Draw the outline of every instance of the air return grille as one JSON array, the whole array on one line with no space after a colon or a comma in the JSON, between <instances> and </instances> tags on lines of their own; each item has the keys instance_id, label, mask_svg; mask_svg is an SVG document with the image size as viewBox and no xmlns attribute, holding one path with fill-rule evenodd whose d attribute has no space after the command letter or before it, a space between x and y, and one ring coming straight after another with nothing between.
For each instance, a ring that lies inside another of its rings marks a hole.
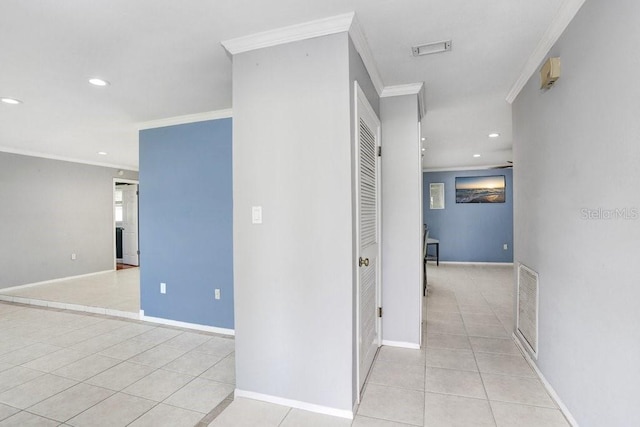
<instances>
[{"instance_id":1,"label":"air return grille","mask_svg":"<svg viewBox=\"0 0 640 427\"><path fill-rule=\"evenodd\" d=\"M523 264L519 264L518 271L517 325L517 331L521 339L533 356L537 358L538 346L538 305L539 285L538 274Z\"/></svg>"}]
</instances>

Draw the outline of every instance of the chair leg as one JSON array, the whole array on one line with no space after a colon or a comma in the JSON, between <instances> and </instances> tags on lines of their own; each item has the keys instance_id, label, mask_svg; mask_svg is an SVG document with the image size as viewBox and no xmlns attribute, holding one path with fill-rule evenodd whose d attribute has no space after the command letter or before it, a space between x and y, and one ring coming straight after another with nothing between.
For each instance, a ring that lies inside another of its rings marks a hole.
<instances>
[{"instance_id":1,"label":"chair leg","mask_svg":"<svg viewBox=\"0 0 640 427\"><path fill-rule=\"evenodd\" d=\"M426 256L423 261L423 296L426 296L427 284L427 265Z\"/></svg>"}]
</instances>

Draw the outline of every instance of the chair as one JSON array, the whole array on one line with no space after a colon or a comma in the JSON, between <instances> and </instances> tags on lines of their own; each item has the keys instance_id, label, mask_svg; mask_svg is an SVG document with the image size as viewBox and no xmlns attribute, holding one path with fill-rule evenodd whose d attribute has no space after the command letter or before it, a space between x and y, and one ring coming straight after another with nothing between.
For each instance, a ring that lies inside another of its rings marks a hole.
<instances>
[{"instance_id":1,"label":"chair","mask_svg":"<svg viewBox=\"0 0 640 427\"><path fill-rule=\"evenodd\" d=\"M425 263L427 259L432 260L433 258L434 257L429 257L428 252L428 248L430 245L434 245L436 250L436 254L435 258L436 262L436 265L439 266L439 240L437 239L430 238L427 236L426 246L427 248L427 253L425 257Z\"/></svg>"}]
</instances>

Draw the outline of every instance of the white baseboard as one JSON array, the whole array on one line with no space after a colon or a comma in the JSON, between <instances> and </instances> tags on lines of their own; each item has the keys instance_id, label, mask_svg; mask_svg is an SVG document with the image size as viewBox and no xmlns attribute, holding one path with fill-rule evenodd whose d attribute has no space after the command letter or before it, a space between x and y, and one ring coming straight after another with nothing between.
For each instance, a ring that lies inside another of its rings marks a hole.
<instances>
[{"instance_id":1,"label":"white baseboard","mask_svg":"<svg viewBox=\"0 0 640 427\"><path fill-rule=\"evenodd\" d=\"M382 345L393 347L412 349L420 349L420 345L415 343L403 342L394 341L386 340L382 340Z\"/></svg>"},{"instance_id":2,"label":"white baseboard","mask_svg":"<svg viewBox=\"0 0 640 427\"><path fill-rule=\"evenodd\" d=\"M51 301L7 295L0 295L0 301L3 301L35 306L53 308L88 313L98 314L137 320L139 319L138 313L104 308L92 306L87 306L76 304Z\"/></svg>"},{"instance_id":3,"label":"white baseboard","mask_svg":"<svg viewBox=\"0 0 640 427\"><path fill-rule=\"evenodd\" d=\"M572 427L579 427L579 425L566 406L562 401L551 385L546 379L520 341L515 333L512 333L512 338L522 353L528 363L536 373L549 394L556 403L566 419Z\"/></svg>"},{"instance_id":4,"label":"white baseboard","mask_svg":"<svg viewBox=\"0 0 640 427\"><path fill-rule=\"evenodd\" d=\"M114 271L115 270L105 270L102 271L73 276L66 277L37 282L15 286L0 289L0 293L10 291L32 287L47 284L59 282L73 279L77 279L81 278L88 277Z\"/></svg>"},{"instance_id":5,"label":"white baseboard","mask_svg":"<svg viewBox=\"0 0 640 427\"><path fill-rule=\"evenodd\" d=\"M222 328L205 325L191 323L167 319L148 316L144 315L144 310L140 310L139 319L145 321L164 325L180 327L185 328L231 336L235 336L235 330L233 329Z\"/></svg>"},{"instance_id":6,"label":"white baseboard","mask_svg":"<svg viewBox=\"0 0 640 427\"><path fill-rule=\"evenodd\" d=\"M288 399L275 396L248 391L242 390L236 388L235 393L235 397L239 397L262 401L317 413L348 419L353 419L354 413L349 410L345 410L294 400Z\"/></svg>"},{"instance_id":7,"label":"white baseboard","mask_svg":"<svg viewBox=\"0 0 640 427\"><path fill-rule=\"evenodd\" d=\"M454 265L469 265L490 266L494 265L497 266L512 266L515 264L512 262L468 262L448 261L442 261L438 262L441 264ZM428 261L430 262L434 262L435 264L435 261Z\"/></svg>"}]
</instances>

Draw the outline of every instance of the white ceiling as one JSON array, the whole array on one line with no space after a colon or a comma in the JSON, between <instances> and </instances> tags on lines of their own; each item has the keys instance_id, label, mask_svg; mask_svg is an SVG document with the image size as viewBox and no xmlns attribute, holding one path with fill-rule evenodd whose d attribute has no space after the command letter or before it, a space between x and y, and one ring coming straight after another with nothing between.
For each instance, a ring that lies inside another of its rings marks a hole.
<instances>
[{"instance_id":1,"label":"white ceiling","mask_svg":"<svg viewBox=\"0 0 640 427\"><path fill-rule=\"evenodd\" d=\"M355 11L368 42L385 86L425 81L428 114L423 122L423 134L427 139L424 168L446 168L497 165L511 159L511 111L505 97L561 6L564 0L271 0L191 0L183 2L172 0L1 0L0 5L0 96L21 99L23 104L15 106L0 104L0 150L48 156L138 169L138 127L140 122L231 108L231 63L219 42L272 29ZM411 54L411 45L452 38L452 52L415 58ZM98 75L112 83L104 89L88 85L87 79ZM486 135L498 131L501 137L491 141Z\"/></svg>"}]
</instances>

